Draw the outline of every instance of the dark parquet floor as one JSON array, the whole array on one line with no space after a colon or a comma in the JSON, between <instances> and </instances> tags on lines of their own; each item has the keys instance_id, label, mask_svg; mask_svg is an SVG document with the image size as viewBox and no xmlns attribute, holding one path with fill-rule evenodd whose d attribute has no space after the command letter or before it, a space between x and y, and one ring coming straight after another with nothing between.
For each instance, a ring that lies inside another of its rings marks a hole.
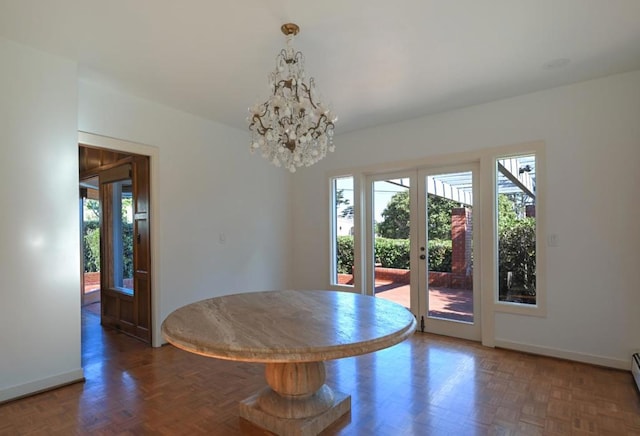
<instances>
[{"instance_id":1,"label":"dark parquet floor","mask_svg":"<svg viewBox=\"0 0 640 436\"><path fill-rule=\"evenodd\" d=\"M326 430L324 434L359 435L640 435L640 398L630 373L571 362L503 350L490 349L471 342L424 334L417 334L400 345L368 355L327 362L328 384L352 395L352 411ZM83 316L83 365L87 381L0 405L0 435L264 435L268 433L238 418L237 403L265 385L262 365L218 360L192 355L170 346L154 349L122 334L101 329L97 315L84 311Z\"/></svg>"}]
</instances>

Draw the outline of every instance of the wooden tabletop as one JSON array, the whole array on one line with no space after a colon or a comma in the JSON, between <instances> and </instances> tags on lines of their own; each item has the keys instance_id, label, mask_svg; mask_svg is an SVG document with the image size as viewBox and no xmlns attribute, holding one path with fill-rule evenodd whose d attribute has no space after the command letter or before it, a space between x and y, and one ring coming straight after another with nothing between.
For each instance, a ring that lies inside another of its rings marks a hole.
<instances>
[{"instance_id":1,"label":"wooden tabletop","mask_svg":"<svg viewBox=\"0 0 640 436\"><path fill-rule=\"evenodd\" d=\"M177 347L196 354L224 359L254 362L304 362L321 361L363 354L389 347L402 341L414 332L416 324L414 317L406 308L386 300L347 292L282 290L276 291L236 294L209 299L187 305L171 313L162 324L162 333L166 340Z\"/></svg>"}]
</instances>

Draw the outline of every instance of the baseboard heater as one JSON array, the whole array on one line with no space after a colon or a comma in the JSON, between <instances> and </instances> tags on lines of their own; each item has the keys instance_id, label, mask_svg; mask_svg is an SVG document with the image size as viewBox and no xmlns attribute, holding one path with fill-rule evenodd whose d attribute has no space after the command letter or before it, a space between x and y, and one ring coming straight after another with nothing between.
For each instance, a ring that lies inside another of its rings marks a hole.
<instances>
[{"instance_id":1,"label":"baseboard heater","mask_svg":"<svg viewBox=\"0 0 640 436\"><path fill-rule=\"evenodd\" d=\"M632 373L636 383L636 384L639 390L640 388L640 353L635 353L632 357Z\"/></svg>"}]
</instances>

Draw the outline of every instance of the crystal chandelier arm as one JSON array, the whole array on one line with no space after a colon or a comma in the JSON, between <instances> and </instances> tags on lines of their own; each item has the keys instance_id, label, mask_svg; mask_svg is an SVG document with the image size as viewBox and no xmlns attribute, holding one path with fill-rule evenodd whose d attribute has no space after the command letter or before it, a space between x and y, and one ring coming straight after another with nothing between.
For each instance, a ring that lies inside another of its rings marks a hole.
<instances>
[{"instance_id":1,"label":"crystal chandelier arm","mask_svg":"<svg viewBox=\"0 0 640 436\"><path fill-rule=\"evenodd\" d=\"M322 114L319 118L315 126L309 128L308 130L314 139L316 139L326 131L329 127L333 128L334 127L334 123L328 120L328 117L324 114ZM326 124L325 128L321 130L319 129L323 121L327 123Z\"/></svg>"},{"instance_id":2,"label":"crystal chandelier arm","mask_svg":"<svg viewBox=\"0 0 640 436\"><path fill-rule=\"evenodd\" d=\"M304 83L302 83L301 86L302 89L312 107L315 109L318 107L314 101L311 94L311 88L309 87Z\"/></svg>"},{"instance_id":3,"label":"crystal chandelier arm","mask_svg":"<svg viewBox=\"0 0 640 436\"><path fill-rule=\"evenodd\" d=\"M249 127L251 130L254 126L255 127L257 132L262 135L265 135L269 130L273 130L273 128L265 126L262 121L262 117L258 114L254 114L252 118L252 121ZM256 124L256 119L260 125L260 127L259 128Z\"/></svg>"},{"instance_id":4,"label":"crystal chandelier arm","mask_svg":"<svg viewBox=\"0 0 640 436\"><path fill-rule=\"evenodd\" d=\"M292 121L291 117L281 117L277 122L281 127L283 132L284 131L286 130L288 126L292 126L294 124Z\"/></svg>"},{"instance_id":5,"label":"crystal chandelier arm","mask_svg":"<svg viewBox=\"0 0 640 436\"><path fill-rule=\"evenodd\" d=\"M285 88L292 89L293 91L293 87L294 87L292 79L288 79L288 80L283 79L278 82L277 83L274 92L274 96L276 92L283 87Z\"/></svg>"}]
</instances>

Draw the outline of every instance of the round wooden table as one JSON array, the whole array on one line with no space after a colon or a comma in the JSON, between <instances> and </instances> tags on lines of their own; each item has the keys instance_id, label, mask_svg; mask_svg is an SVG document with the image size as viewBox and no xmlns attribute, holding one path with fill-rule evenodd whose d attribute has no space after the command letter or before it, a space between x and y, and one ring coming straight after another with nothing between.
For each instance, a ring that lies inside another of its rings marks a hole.
<instances>
[{"instance_id":1,"label":"round wooden table","mask_svg":"<svg viewBox=\"0 0 640 436\"><path fill-rule=\"evenodd\" d=\"M162 333L166 340L178 348L201 355L228 360L266 363L267 388L240 403L240 416L277 434L317 434L351 409L350 396L333 390L324 383L326 375L324 361L363 354L386 348L403 341L415 331L416 322L413 315L404 307L383 299L345 292L285 290L238 294L213 298L190 304L171 313L162 324Z\"/></svg>"}]
</instances>

